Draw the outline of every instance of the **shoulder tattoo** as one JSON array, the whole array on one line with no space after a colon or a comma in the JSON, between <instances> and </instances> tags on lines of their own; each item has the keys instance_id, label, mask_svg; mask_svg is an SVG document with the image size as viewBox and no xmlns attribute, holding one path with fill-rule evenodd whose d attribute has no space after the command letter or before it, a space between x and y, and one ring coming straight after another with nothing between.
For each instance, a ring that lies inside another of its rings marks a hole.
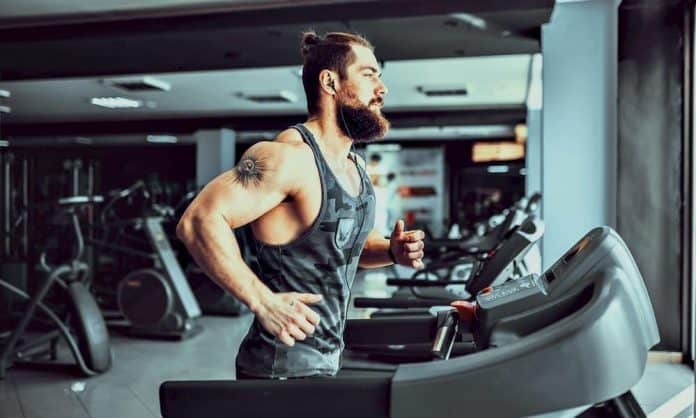
<instances>
[{"instance_id":1,"label":"shoulder tattoo","mask_svg":"<svg viewBox=\"0 0 696 418\"><path fill-rule=\"evenodd\" d=\"M244 187L257 186L263 181L266 174L267 168L264 163L263 160L253 153L246 153L240 160L234 169L234 181L240 184Z\"/></svg>"}]
</instances>

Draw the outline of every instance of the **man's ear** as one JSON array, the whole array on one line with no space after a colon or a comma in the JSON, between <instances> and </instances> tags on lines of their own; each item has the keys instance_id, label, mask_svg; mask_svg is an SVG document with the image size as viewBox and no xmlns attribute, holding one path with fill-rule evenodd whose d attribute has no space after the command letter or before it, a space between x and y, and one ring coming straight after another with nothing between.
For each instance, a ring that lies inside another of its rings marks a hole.
<instances>
[{"instance_id":1,"label":"man's ear","mask_svg":"<svg viewBox=\"0 0 696 418\"><path fill-rule=\"evenodd\" d=\"M338 84L338 76L335 72L328 70L322 70L319 75L320 87L328 94L333 95L337 94Z\"/></svg>"}]
</instances>

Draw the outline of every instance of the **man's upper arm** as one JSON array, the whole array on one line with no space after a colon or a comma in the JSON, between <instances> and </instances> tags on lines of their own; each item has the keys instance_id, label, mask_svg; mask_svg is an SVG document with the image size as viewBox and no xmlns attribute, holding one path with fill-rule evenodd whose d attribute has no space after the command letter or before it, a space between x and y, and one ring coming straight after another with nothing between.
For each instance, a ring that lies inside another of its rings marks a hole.
<instances>
[{"instance_id":1,"label":"man's upper arm","mask_svg":"<svg viewBox=\"0 0 696 418\"><path fill-rule=\"evenodd\" d=\"M279 142L260 142L255 144L246 151L234 168L220 175L210 182L199 194L187 210L200 215L222 216L232 228L240 227L255 220L282 202L286 197L294 195L297 189L297 170L293 166L296 149L293 145Z\"/></svg>"}]
</instances>

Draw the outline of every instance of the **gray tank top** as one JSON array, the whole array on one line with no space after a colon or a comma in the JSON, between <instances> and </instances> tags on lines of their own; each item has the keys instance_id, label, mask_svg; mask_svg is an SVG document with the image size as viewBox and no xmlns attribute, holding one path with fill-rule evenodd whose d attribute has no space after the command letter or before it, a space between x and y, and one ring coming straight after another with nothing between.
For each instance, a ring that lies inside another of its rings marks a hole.
<instances>
[{"instance_id":1,"label":"gray tank top","mask_svg":"<svg viewBox=\"0 0 696 418\"><path fill-rule=\"evenodd\" d=\"M321 302L308 306L320 315L321 320L314 334L303 341L297 341L293 347L286 346L266 330L256 319L241 345L236 361L237 369L248 375L271 378L322 375L334 375L340 367L340 357L344 344L342 339L351 289L362 250L367 237L374 225L375 205L374 191L365 170L356 163L361 179L361 187L358 196L354 197L348 194L338 182L325 160L311 132L300 124L292 127L298 130L312 151L321 181L322 199L318 216L312 225L299 237L290 243L278 246L265 244L255 240L261 280L274 292L318 293L324 296Z\"/></svg>"}]
</instances>

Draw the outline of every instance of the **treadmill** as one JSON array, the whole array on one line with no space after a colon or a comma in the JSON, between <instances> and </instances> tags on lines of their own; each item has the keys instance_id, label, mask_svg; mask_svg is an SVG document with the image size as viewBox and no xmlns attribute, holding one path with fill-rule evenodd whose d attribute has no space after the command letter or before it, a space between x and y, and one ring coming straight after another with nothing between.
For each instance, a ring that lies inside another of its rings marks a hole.
<instances>
[{"instance_id":1,"label":"treadmill","mask_svg":"<svg viewBox=\"0 0 696 418\"><path fill-rule=\"evenodd\" d=\"M608 227L599 227L588 233L541 275L532 275L480 292L474 303L464 302L454 311L435 318L387 318L348 321L345 338L347 344L406 344L431 340L433 360L394 365L390 370L340 372L336 377L323 379L217 381L170 381L160 385L160 407L163 418L194 417L282 417L392 418L451 417L473 412L479 415L502 417L537 416L575 416L596 404L618 402L631 398L630 391L645 371L648 351L660 341L651 303L640 273L627 247L618 234ZM475 342L474 352L461 357L448 358L447 348L457 327L471 331Z\"/></svg>"},{"instance_id":2,"label":"treadmill","mask_svg":"<svg viewBox=\"0 0 696 418\"><path fill-rule=\"evenodd\" d=\"M519 225L512 228L494 248L490 249L486 256L475 263L468 278L464 280L420 280L415 278L407 279L387 279L387 285L402 286L389 298L378 298L358 297L354 298L354 308L379 308L384 311L374 312L373 316L400 315L406 313L427 313L430 307L440 305L447 305L456 300L471 299L480 291L485 288L499 285L510 279L524 276L527 270L524 264L524 260L527 254L543 235L544 231L544 223L532 214ZM403 311L408 308L410 312Z\"/></svg>"},{"instance_id":3,"label":"treadmill","mask_svg":"<svg viewBox=\"0 0 696 418\"><path fill-rule=\"evenodd\" d=\"M426 263L426 268L415 272L411 278L418 279L424 278L431 280L464 280L472 274L472 269L482 262L499 247L501 242L510 236L512 232L531 217L537 215L532 211L526 211L528 205L525 198L525 203L519 202L504 211L502 220L483 235L475 235L465 239L428 239L424 251ZM526 265L526 261L520 264Z\"/></svg>"},{"instance_id":4,"label":"treadmill","mask_svg":"<svg viewBox=\"0 0 696 418\"><path fill-rule=\"evenodd\" d=\"M475 235L465 239L428 239L428 246L425 248L426 256L430 258L447 258L451 255L460 256L464 255L471 256L475 256L486 253L494 249L507 233L516 226L520 225L531 213L526 213L521 205L515 204L503 212L503 218L500 223L492 227L482 235Z\"/></svg>"}]
</instances>

